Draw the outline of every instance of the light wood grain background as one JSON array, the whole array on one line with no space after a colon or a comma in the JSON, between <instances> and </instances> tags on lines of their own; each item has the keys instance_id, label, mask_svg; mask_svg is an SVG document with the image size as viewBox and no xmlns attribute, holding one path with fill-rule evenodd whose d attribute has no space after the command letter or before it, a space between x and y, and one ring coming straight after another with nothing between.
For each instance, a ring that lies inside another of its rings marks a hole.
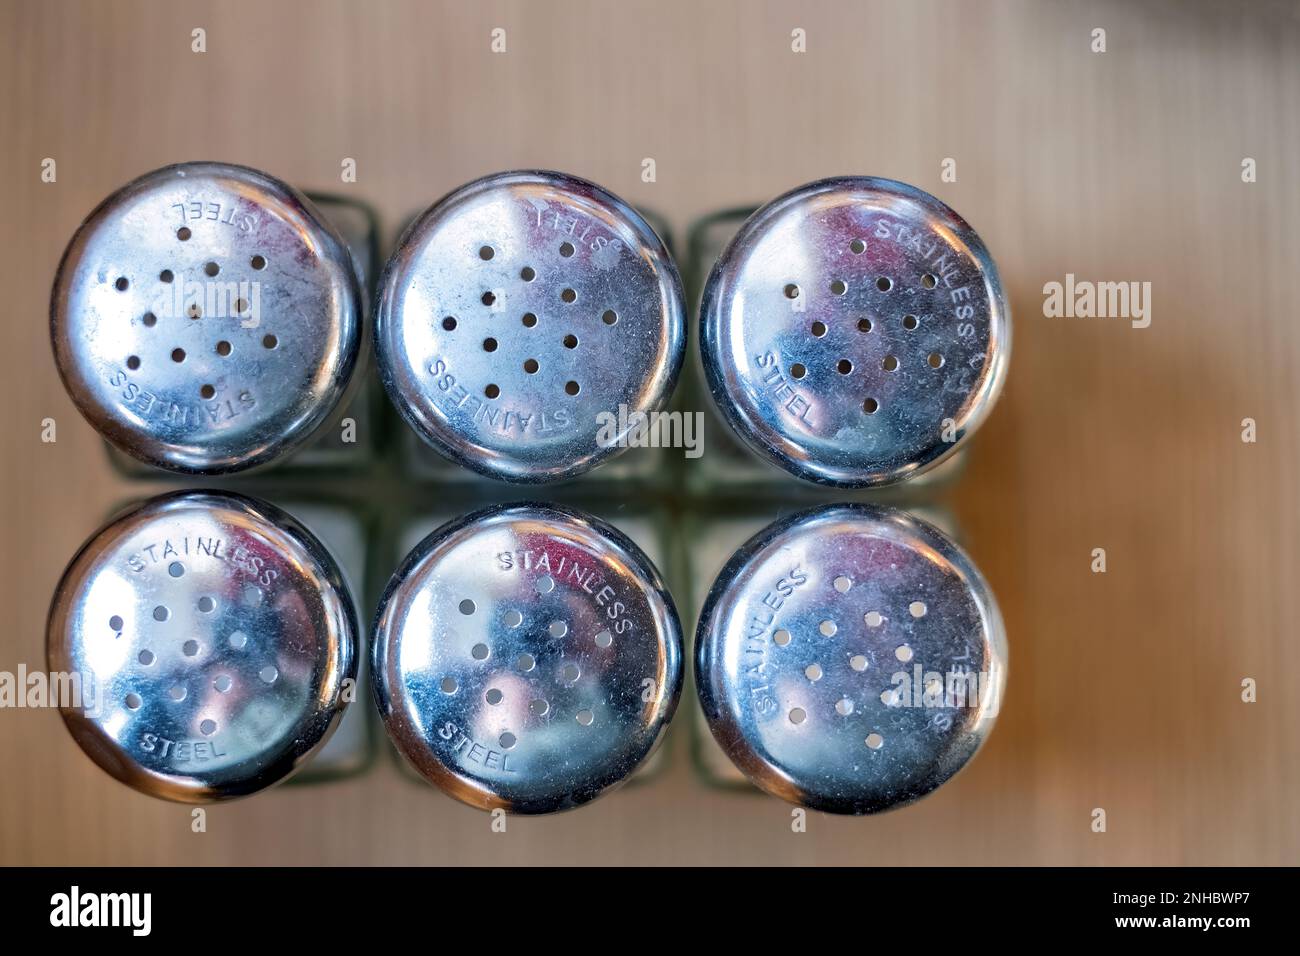
<instances>
[{"instance_id":1,"label":"light wood grain background","mask_svg":"<svg viewBox=\"0 0 1300 956\"><path fill-rule=\"evenodd\" d=\"M577 172L667 216L680 236L693 218L831 174L866 173L904 179L936 193L974 223L995 254L1015 310L1015 352L1003 401L980 437L954 501L970 549L999 594L1013 646L1010 691L991 742L963 775L920 805L875 819L810 818L808 834L792 835L784 803L701 784L679 745L659 778L558 818L511 820L507 835L491 835L487 818L409 780L384 758L366 775L334 784L283 788L209 813L208 833L191 835L188 810L138 796L109 780L76 750L54 712L0 711L0 862L5 863L1073 863L1295 863L1300 860L1299 509L1297 501L1300 229L1300 16L1292 3L644 2L31 2L0 6L0 289L4 289L0 595L0 669L42 665L46 603L65 561L126 489L61 390L49 352L46 303L58 255L81 218L108 192L141 172L176 160L221 159L257 166L305 188L345 190L378 206L388 228L455 185L492 170L534 165ZM1065 276L1153 283L1153 323L1141 331L1121 321L1044 319L1042 285ZM357 159L359 182L339 183L341 158ZM1109 573L1089 573L1094 547L1107 548ZM1240 702L1242 678L1258 679L1258 703ZM207 29L208 53L189 52L193 27ZM508 53L490 53L489 32L507 29ZM58 160L58 183L40 182L42 158ZM39 442L44 417L58 420L57 444ZM1242 157L1258 160L1258 183L1241 182ZM1092 808L1107 809L1108 833L1090 832ZM1092 28L1107 29L1108 52L1090 53ZM1258 421L1258 443L1242 444L1242 418ZM958 182L939 181L944 157L957 159ZM807 30L807 53L790 52L792 28ZM640 181L644 157L657 160L657 183Z\"/></svg>"}]
</instances>

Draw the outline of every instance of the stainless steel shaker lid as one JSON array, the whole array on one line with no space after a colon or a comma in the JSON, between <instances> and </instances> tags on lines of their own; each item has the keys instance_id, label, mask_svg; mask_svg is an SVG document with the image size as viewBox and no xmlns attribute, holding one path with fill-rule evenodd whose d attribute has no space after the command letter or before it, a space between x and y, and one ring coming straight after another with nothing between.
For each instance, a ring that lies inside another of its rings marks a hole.
<instances>
[{"instance_id":1,"label":"stainless steel shaker lid","mask_svg":"<svg viewBox=\"0 0 1300 956\"><path fill-rule=\"evenodd\" d=\"M676 610L654 566L628 538L598 519L554 506L523 504L487 508L438 528L407 557L391 581L378 611L373 646L373 680L380 712L399 751L430 782L470 806L538 814L580 806L624 780L651 751L672 717L682 685L682 642Z\"/></svg>"},{"instance_id":2,"label":"stainless steel shaker lid","mask_svg":"<svg viewBox=\"0 0 1300 956\"><path fill-rule=\"evenodd\" d=\"M299 193L268 175L243 167L214 163L185 163L152 171L114 193L89 215L68 246L54 281L50 327L56 361L69 395L87 420L119 449L158 467L196 475L232 472L266 462L298 446L325 422L344 392L356 364L361 342L360 295L351 259L343 242Z\"/></svg>"},{"instance_id":3,"label":"stainless steel shaker lid","mask_svg":"<svg viewBox=\"0 0 1300 956\"><path fill-rule=\"evenodd\" d=\"M143 793L190 804L250 795L290 775L330 735L344 707L344 680L355 681L357 666L356 612L336 565L320 543L287 514L261 501L226 493L182 492L154 498L117 518L94 535L71 561L54 595L46 634L50 671L78 675L91 691L80 707L64 707L63 716L78 745L105 771Z\"/></svg>"},{"instance_id":4,"label":"stainless steel shaker lid","mask_svg":"<svg viewBox=\"0 0 1300 956\"><path fill-rule=\"evenodd\" d=\"M747 221L715 264L702 297L701 345L704 370L717 406L732 428L758 453L803 479L845 487L880 485L908 478L945 458L979 425L994 403L1005 375L1010 343L1009 310L992 258L972 228L937 198L906 184L877 178L853 177L824 180L795 189L762 208Z\"/></svg>"},{"instance_id":5,"label":"stainless steel shaker lid","mask_svg":"<svg viewBox=\"0 0 1300 956\"><path fill-rule=\"evenodd\" d=\"M761 789L791 802L836 813L870 813L905 804L934 790L959 770L981 745L999 709L1005 676L1006 641L994 597L970 560L943 533L905 513L859 505L835 505L808 511L773 524L746 543L718 575L701 615L696 640L696 678L702 706L715 738L737 766Z\"/></svg>"},{"instance_id":6,"label":"stainless steel shaker lid","mask_svg":"<svg viewBox=\"0 0 1300 956\"><path fill-rule=\"evenodd\" d=\"M671 395L684 355L685 329L682 283L665 247L643 218L624 202L592 183L557 172L523 171L491 175L456 190L429 209L406 232L381 279L375 349L386 388L401 414L423 439L452 460L488 476L518 482L552 481L578 475L618 452L632 413L659 410Z\"/></svg>"}]
</instances>

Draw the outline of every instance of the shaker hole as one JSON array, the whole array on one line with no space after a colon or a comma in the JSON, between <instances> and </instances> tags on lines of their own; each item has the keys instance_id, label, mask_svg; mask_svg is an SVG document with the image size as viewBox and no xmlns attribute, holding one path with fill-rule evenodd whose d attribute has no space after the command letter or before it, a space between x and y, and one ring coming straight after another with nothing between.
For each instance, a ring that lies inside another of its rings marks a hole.
<instances>
[{"instance_id":1,"label":"shaker hole","mask_svg":"<svg viewBox=\"0 0 1300 956\"><path fill-rule=\"evenodd\" d=\"M821 337L825 335L827 331L827 328L825 324L819 321L816 321L812 324L811 329L812 335L816 337Z\"/></svg>"},{"instance_id":2,"label":"shaker hole","mask_svg":"<svg viewBox=\"0 0 1300 956\"><path fill-rule=\"evenodd\" d=\"M873 398L869 398L865 400L863 407L864 411L868 414L874 414L879 408L879 402Z\"/></svg>"},{"instance_id":3,"label":"shaker hole","mask_svg":"<svg viewBox=\"0 0 1300 956\"><path fill-rule=\"evenodd\" d=\"M807 713L803 708L795 707L790 710L788 714L788 718L792 724L799 725L806 721Z\"/></svg>"},{"instance_id":4,"label":"shaker hole","mask_svg":"<svg viewBox=\"0 0 1300 956\"><path fill-rule=\"evenodd\" d=\"M133 355L127 357L126 364L127 368L133 371L138 369L141 364L140 357Z\"/></svg>"},{"instance_id":5,"label":"shaker hole","mask_svg":"<svg viewBox=\"0 0 1300 956\"><path fill-rule=\"evenodd\" d=\"M489 384L484 388L484 393L487 398L492 399L499 397L500 393L500 388L495 384Z\"/></svg>"},{"instance_id":6,"label":"shaker hole","mask_svg":"<svg viewBox=\"0 0 1300 956\"><path fill-rule=\"evenodd\" d=\"M487 659L490 652L488 646L483 643L476 643L471 650L471 655L473 659L481 661Z\"/></svg>"},{"instance_id":7,"label":"shaker hole","mask_svg":"<svg viewBox=\"0 0 1300 956\"><path fill-rule=\"evenodd\" d=\"M576 396L580 391L580 385L575 381L568 381L565 386L565 393L571 396Z\"/></svg>"},{"instance_id":8,"label":"shaker hole","mask_svg":"<svg viewBox=\"0 0 1300 956\"><path fill-rule=\"evenodd\" d=\"M461 614L466 616L474 614L476 610L476 605L474 601L468 598L460 601L458 607Z\"/></svg>"},{"instance_id":9,"label":"shaker hole","mask_svg":"<svg viewBox=\"0 0 1300 956\"><path fill-rule=\"evenodd\" d=\"M490 260L494 257L494 250L490 245L485 245L480 248L478 253L481 260L487 261Z\"/></svg>"},{"instance_id":10,"label":"shaker hole","mask_svg":"<svg viewBox=\"0 0 1300 956\"><path fill-rule=\"evenodd\" d=\"M251 267L255 270L261 270L267 267L267 259L259 254L253 256L250 261Z\"/></svg>"},{"instance_id":11,"label":"shaker hole","mask_svg":"<svg viewBox=\"0 0 1300 956\"><path fill-rule=\"evenodd\" d=\"M602 322L608 326L612 326L617 323L618 319L617 313L611 309L605 311L602 315Z\"/></svg>"}]
</instances>

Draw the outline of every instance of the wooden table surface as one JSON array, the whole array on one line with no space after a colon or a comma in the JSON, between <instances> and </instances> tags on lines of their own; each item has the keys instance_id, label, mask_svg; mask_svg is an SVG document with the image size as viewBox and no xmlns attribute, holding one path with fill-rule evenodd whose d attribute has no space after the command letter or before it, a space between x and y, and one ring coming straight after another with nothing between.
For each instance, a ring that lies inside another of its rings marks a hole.
<instances>
[{"instance_id":1,"label":"wooden table surface","mask_svg":"<svg viewBox=\"0 0 1300 956\"><path fill-rule=\"evenodd\" d=\"M809 817L807 834L791 833L789 808L775 799L706 787L677 745L663 774L570 815L511 820L506 834L491 834L487 818L409 780L386 758L364 775L332 784L286 787L208 813L207 833L191 833L189 810L135 795L82 757L52 711L0 710L0 863L775 863L1276 864L1300 862L1300 696L1293 682L1300 660L1300 508L1297 503L1300 330L1295 308L1300 257L1300 14L1292 3L769 3L723 2L167 3L0 3L0 288L4 288L0 594L0 670L42 666L46 603L64 564L113 503L131 494L61 389L50 355L46 308L55 262L80 219L108 192L143 171L178 160L219 159L260 167L303 188L342 191L376 205L390 234L406 214L486 171L533 165L576 172L666 216L680 237L694 218L835 173L867 173L905 180L938 194L977 227L995 255L1014 308L1015 346L1007 388L952 499L971 551L1000 597L1012 646L1009 693L990 743L962 776L917 806L875 819ZM1152 321L1044 318L1043 285L1066 278L1151 282ZM339 182L343 158L356 159L357 183ZM192 28L206 29L207 53L191 53ZM57 443L41 443L42 419L57 420ZM490 52L492 28L506 29L506 53ZM1108 572L1091 572L1092 549L1106 549ZM1241 701L1242 679L1258 681L1258 701ZM44 158L57 160L57 182L41 182ZM1107 832L1092 832L1093 808L1107 810ZM806 30L807 52L791 52L793 29ZM1257 442L1242 442L1242 419L1256 420ZM1257 182L1242 182L1245 157L1257 161ZM941 180L943 159L956 159L957 181ZM657 181L642 182L643 159L655 159ZM1106 53L1090 50L1097 27L1106 29Z\"/></svg>"}]
</instances>

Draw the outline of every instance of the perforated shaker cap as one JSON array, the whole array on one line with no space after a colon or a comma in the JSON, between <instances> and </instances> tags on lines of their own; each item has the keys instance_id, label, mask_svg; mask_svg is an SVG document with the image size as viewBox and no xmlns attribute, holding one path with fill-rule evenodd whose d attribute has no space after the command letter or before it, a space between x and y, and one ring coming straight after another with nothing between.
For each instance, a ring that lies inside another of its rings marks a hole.
<instances>
[{"instance_id":1,"label":"perforated shaker cap","mask_svg":"<svg viewBox=\"0 0 1300 956\"><path fill-rule=\"evenodd\" d=\"M426 211L406 232L382 276L376 327L376 354L385 386L402 416L428 444L456 462L490 477L518 482L545 482L576 476L620 451L638 413L661 409L670 397L684 357L685 325L681 279L664 245L643 218L620 199L590 182L555 172L523 171L492 175L459 188Z\"/></svg>"},{"instance_id":2,"label":"perforated shaker cap","mask_svg":"<svg viewBox=\"0 0 1300 956\"><path fill-rule=\"evenodd\" d=\"M791 802L836 813L871 813L906 804L938 788L971 758L990 729L1000 705L1006 670L1006 642L999 613L991 591L967 556L937 529L905 513L857 505L836 505L805 512L773 524L745 544L720 573L702 611L696 642L696 678L702 706L715 738L737 766L761 789Z\"/></svg>"},{"instance_id":3,"label":"perforated shaker cap","mask_svg":"<svg viewBox=\"0 0 1300 956\"><path fill-rule=\"evenodd\" d=\"M262 173L239 166L205 162L175 165L150 172L117 191L90 214L66 249L52 289L51 329L55 359L66 388L82 415L116 447L151 465L189 474L226 474L267 462L297 447L323 425L343 395L357 363L362 336L359 287L346 245L300 193Z\"/></svg>"},{"instance_id":4,"label":"perforated shaker cap","mask_svg":"<svg viewBox=\"0 0 1300 956\"><path fill-rule=\"evenodd\" d=\"M653 749L674 713L682 683L682 640L676 610L654 566L632 542L609 525L578 512L547 505L521 504L488 508L438 528L410 553L391 580L378 612L372 651L375 694L390 737L415 769L446 793L474 807L541 814L583 805L624 780Z\"/></svg>"},{"instance_id":5,"label":"perforated shaker cap","mask_svg":"<svg viewBox=\"0 0 1300 956\"><path fill-rule=\"evenodd\" d=\"M937 198L906 184L877 178L853 177L824 180L795 189L757 211L734 237L713 268L701 302L702 363L716 405L735 432L759 454L802 479L846 488L881 485L912 477L950 455L987 415L1001 388L1009 356L1010 314L992 258L972 228Z\"/></svg>"},{"instance_id":6,"label":"perforated shaker cap","mask_svg":"<svg viewBox=\"0 0 1300 956\"><path fill-rule=\"evenodd\" d=\"M145 794L189 804L250 795L289 776L330 736L345 706L344 682L356 678L357 644L354 606L336 565L322 545L290 516L266 503L227 493L183 492L153 498L119 517L92 536L68 566L53 597L46 635L50 671L80 675L89 692L80 705L63 709L64 720L79 745L104 771Z\"/></svg>"}]
</instances>

